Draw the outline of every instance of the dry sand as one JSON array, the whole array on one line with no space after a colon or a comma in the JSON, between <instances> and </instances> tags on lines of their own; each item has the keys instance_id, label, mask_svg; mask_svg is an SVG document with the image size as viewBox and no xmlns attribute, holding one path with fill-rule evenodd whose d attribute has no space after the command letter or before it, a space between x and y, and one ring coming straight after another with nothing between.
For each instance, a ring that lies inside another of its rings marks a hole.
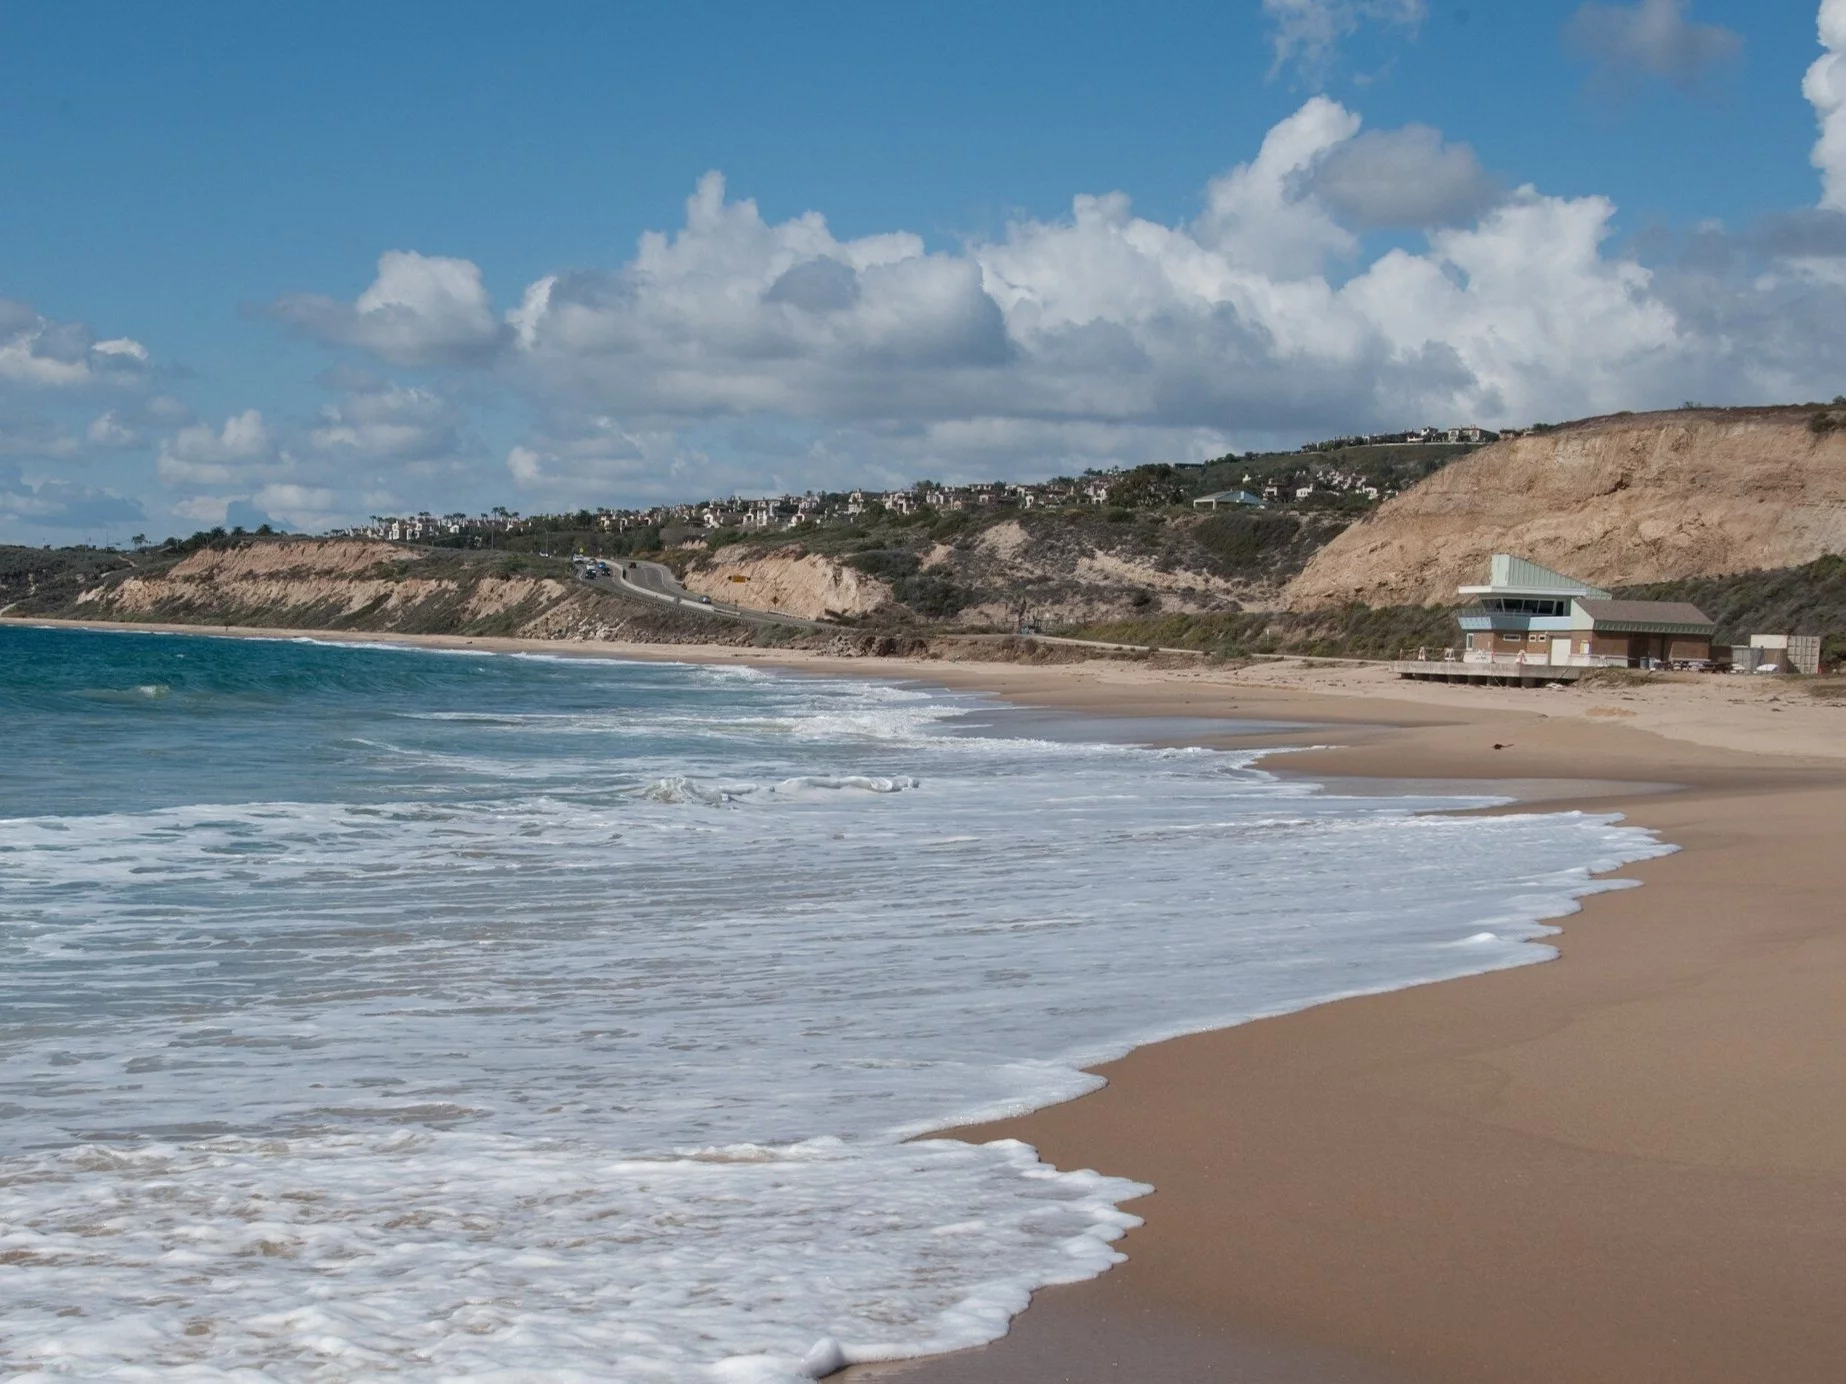
<instances>
[{"instance_id":1,"label":"dry sand","mask_svg":"<svg viewBox=\"0 0 1846 1384\"><path fill-rule=\"evenodd\" d=\"M1008 1339L974 1352L861 1374L913 1384L1035 1384L1039 1381L1442 1381L1447 1384L1834 1382L1846 1377L1846 845L1845 711L1768 699L1789 693L1738 678L1631 694L1386 687L1357 669L1293 679L1348 684L1322 691L1241 686L1218 709L1397 724L1321 734L1348 747L1279 761L1318 774L1429 778L1609 779L1684 785L1681 792L1628 795L1612 784L1583 785L1584 806L1619 809L1687 849L1623 872L1646 887L1593 897L1567 925L1558 963L1366 998L1142 1049L1102 1070L1110 1085L1080 1101L960 1135L1027 1139L1058 1167L1090 1166L1148 1181L1159 1190L1133 1207L1148 1223L1121 1244L1129 1259L1099 1281L1042 1293ZM1713 748L1713 741L1781 749L1776 756ZM1144 689L1120 699L1145 712L1161 699ZM1634 715L1594 716L1607 703Z\"/></svg>"},{"instance_id":2,"label":"dry sand","mask_svg":"<svg viewBox=\"0 0 1846 1384\"><path fill-rule=\"evenodd\" d=\"M903 676L993 692L1026 703L1124 715L1222 715L1312 721L1320 749L1275 762L1317 776L1520 780L1531 796L1620 810L1686 849L1622 872L1646 887L1595 896L1566 925L1559 962L1366 998L1144 1048L1103 1069L1109 1086L1081 1100L959 1135L1025 1138L1059 1167L1092 1167L1153 1183L1122 1265L1094 1282L1043 1292L1004 1341L956 1356L853 1372L853 1378L923 1384L1157 1381L1500 1384L1818 1384L1846 1378L1846 771L1846 709L1811 701L1784 680L1734 677L1613 690L1470 689L1400 683L1361 665L1265 665L1239 670L1110 663L1052 667L843 660L739 650L587 647L480 640L474 646L771 664L830 672ZM1493 870L1495 861L1457 861L1457 870Z\"/></svg>"}]
</instances>

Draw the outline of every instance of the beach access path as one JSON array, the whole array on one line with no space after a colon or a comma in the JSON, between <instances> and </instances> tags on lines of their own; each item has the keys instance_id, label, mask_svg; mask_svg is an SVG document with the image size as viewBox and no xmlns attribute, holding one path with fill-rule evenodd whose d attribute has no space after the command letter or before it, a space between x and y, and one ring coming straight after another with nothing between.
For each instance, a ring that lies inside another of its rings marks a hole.
<instances>
[{"instance_id":1,"label":"beach access path","mask_svg":"<svg viewBox=\"0 0 1846 1384\"><path fill-rule=\"evenodd\" d=\"M1837 1384L1846 1356L1846 850L1846 712L1775 678L1660 679L1635 688L1489 689L1401 683L1376 668L1306 662L1230 667L1101 661L1057 666L824 657L779 651L387 636L391 642L774 666L833 675L902 677L990 693L1027 705L1134 718L1218 716L1313 723L1311 733L1225 743L1294 746L1268 767L1322 777L1506 784L1541 809L1617 810L1685 849L1620 872L1644 887L1592 896L1563 926L1558 962L1357 999L1143 1048L1101 1069L1109 1085L1076 1101L956 1135L1024 1138L1059 1168L1092 1167L1154 1184L1131 1208L1147 1221L1119 1244L1128 1259L1098 1280L1042 1292L1001 1342L952 1356L849 1371L850 1384L1033 1384L1129 1381L1145 1384ZM1496 862L1459 860L1457 870L1492 870Z\"/></svg>"}]
</instances>

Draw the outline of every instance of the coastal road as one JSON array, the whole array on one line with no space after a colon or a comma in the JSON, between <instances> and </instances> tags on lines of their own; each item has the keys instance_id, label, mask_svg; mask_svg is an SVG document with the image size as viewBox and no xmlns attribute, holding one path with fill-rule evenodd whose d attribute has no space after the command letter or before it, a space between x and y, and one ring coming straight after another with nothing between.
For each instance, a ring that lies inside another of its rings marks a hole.
<instances>
[{"instance_id":1,"label":"coastal road","mask_svg":"<svg viewBox=\"0 0 1846 1384\"><path fill-rule=\"evenodd\" d=\"M608 561L613 575L609 577L592 576L587 578L593 585L618 588L630 594L698 613L756 624L813 630L824 630L841 628L828 622L803 619L778 613L750 609L706 599L687 592L670 569L662 564L645 561L612 560Z\"/></svg>"}]
</instances>

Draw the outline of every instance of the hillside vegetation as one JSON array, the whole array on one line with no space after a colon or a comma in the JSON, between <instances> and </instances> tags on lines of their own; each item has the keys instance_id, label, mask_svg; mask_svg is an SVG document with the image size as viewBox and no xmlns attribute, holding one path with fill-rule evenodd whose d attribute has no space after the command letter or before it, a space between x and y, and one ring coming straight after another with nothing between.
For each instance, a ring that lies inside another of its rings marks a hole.
<instances>
[{"instance_id":1,"label":"hillside vegetation","mask_svg":"<svg viewBox=\"0 0 1846 1384\"><path fill-rule=\"evenodd\" d=\"M1455 587L1480 580L1493 551L1511 551L1637 598L1693 601L1717 621L1722 643L1764 631L1828 635L1830 656L1846 653L1846 419L1840 405L1614 416L1559 426L1481 448L1392 447L1226 459L1207 468L1142 467L1113 477L1105 502L1034 508L1003 501L945 511L884 509L770 533L709 532L686 523L613 533L590 527L588 514L536 521L475 539L494 547L418 546L366 538L315 539L212 533L134 553L0 547L0 613L286 628L598 639L814 642L647 602L575 581L565 552L645 555L674 567L690 588L742 606L840 622L842 647L913 648L919 637L1017 629L1219 653L1381 657L1456 645ZM1195 509L1189 497L1216 489L1282 485L1291 476L1331 488L1264 508ZM1378 507L1360 493L1427 473L1417 485Z\"/></svg>"},{"instance_id":2,"label":"hillside vegetation","mask_svg":"<svg viewBox=\"0 0 1846 1384\"><path fill-rule=\"evenodd\" d=\"M1710 578L1692 578L1625 588L1618 594L1635 599L1690 601L1716 622L1718 643L1746 643L1752 633L1822 634L1824 655L1830 660L1846 656L1846 556L1829 555L1796 567Z\"/></svg>"},{"instance_id":3,"label":"hillside vegetation","mask_svg":"<svg viewBox=\"0 0 1846 1384\"><path fill-rule=\"evenodd\" d=\"M1069 632L1078 636L1146 646L1198 649L1223 656L1284 653L1326 657L1397 658L1422 647L1435 650L1459 645L1455 605L1373 607L1354 604L1305 610L1166 617L1097 623ZM1741 644L1757 633L1821 634L1828 661L1846 657L1846 556L1830 555L1799 567L1613 588L1617 598L1692 602L1718 624L1715 643Z\"/></svg>"},{"instance_id":4,"label":"hillside vegetation","mask_svg":"<svg viewBox=\"0 0 1846 1384\"><path fill-rule=\"evenodd\" d=\"M1380 659L1398 658L1420 647L1439 650L1457 643L1454 609L1445 607L1352 607L1299 612L1281 611L1167 617L1098 623L1069 631L1077 637L1159 648L1196 649L1213 655L1230 658L1273 654Z\"/></svg>"},{"instance_id":5,"label":"hillside vegetation","mask_svg":"<svg viewBox=\"0 0 1846 1384\"><path fill-rule=\"evenodd\" d=\"M43 613L74 601L80 593L110 573L133 569L135 560L113 551L85 547L56 549L0 545L0 613Z\"/></svg>"},{"instance_id":6,"label":"hillside vegetation","mask_svg":"<svg viewBox=\"0 0 1846 1384\"><path fill-rule=\"evenodd\" d=\"M1060 511L1010 511L883 517L875 522L749 539L729 534L686 568L688 587L752 606L818 618L830 613L900 622L924 622L961 628L1008 627L1022 617L1045 628L1148 613L1196 613L1272 605L1288 579L1349 520L1334 512L1239 510L1204 513L1173 505L1145 511L1090 506ZM828 582L825 573L841 568L866 581Z\"/></svg>"}]
</instances>

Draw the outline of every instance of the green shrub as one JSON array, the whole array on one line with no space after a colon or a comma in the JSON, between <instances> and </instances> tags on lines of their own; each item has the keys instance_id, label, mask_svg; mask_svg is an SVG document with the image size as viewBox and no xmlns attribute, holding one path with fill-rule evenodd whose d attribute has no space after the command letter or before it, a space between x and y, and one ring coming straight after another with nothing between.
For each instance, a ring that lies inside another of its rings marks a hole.
<instances>
[{"instance_id":1,"label":"green shrub","mask_svg":"<svg viewBox=\"0 0 1846 1384\"><path fill-rule=\"evenodd\" d=\"M1285 549L1301 531L1296 520L1287 515L1259 511L1214 514L1194 529L1194 537L1206 550L1231 563L1244 564Z\"/></svg>"},{"instance_id":2,"label":"green shrub","mask_svg":"<svg viewBox=\"0 0 1846 1384\"><path fill-rule=\"evenodd\" d=\"M907 551L890 549L875 549L854 554L846 559L846 564L873 577L889 582L896 582L913 576L919 570L920 560L916 555Z\"/></svg>"},{"instance_id":3,"label":"green shrub","mask_svg":"<svg viewBox=\"0 0 1846 1384\"><path fill-rule=\"evenodd\" d=\"M927 618L939 619L952 617L974 602L974 593L941 577L921 572L894 582L893 591L897 599L916 613Z\"/></svg>"}]
</instances>

